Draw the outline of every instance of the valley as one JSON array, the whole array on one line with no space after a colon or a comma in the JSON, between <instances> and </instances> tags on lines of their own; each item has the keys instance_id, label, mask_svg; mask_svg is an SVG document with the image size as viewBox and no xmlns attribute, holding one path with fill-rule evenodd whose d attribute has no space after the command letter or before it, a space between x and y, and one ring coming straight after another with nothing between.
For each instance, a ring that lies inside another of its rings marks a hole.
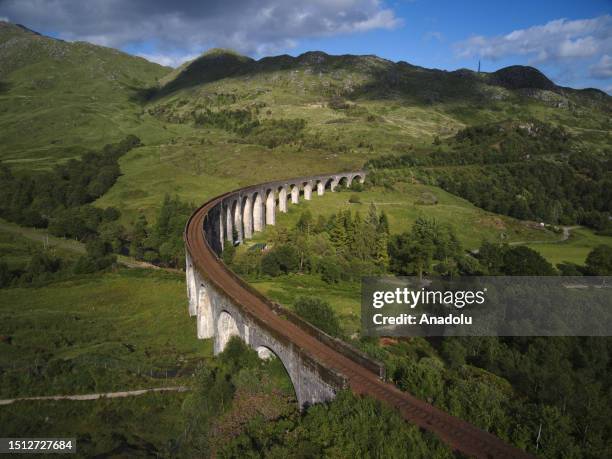
<instances>
[{"instance_id":1,"label":"valley","mask_svg":"<svg viewBox=\"0 0 612 459\"><path fill-rule=\"evenodd\" d=\"M212 197L244 186L292 177L368 169L366 184L300 201L246 243L222 254L223 261L263 294L300 314L313 313L309 298L331 318L303 317L384 363L388 380L399 388L540 457L599 457L609 446L604 409L607 405L609 340L592 338L400 340L360 339L360 276L364 274L447 274L544 275L608 275L605 255L612 245L612 98L601 90L560 87L532 66L509 66L493 72L430 69L368 55L332 55L317 51L252 59L227 49L213 49L173 70L111 48L48 37L0 20L0 398L129 391L165 386L188 386L189 393L150 393L134 398L87 401L22 401L0 408L2 435L76 435L85 456L286 456L300 450L306 455L412 454L417 457L453 457L453 453L433 435L404 422L397 412L373 400L342 392L334 402L298 412L292 384L278 358L265 362L238 341L230 341L225 352L213 358L213 339L197 340L195 322L187 313L183 230L190 213ZM434 234L437 251L414 256L419 227ZM289 244L297 247L299 261L287 250L266 266L265 255ZM543 449L534 450L539 429L544 423ZM340 234L340 222L357 233ZM363 252L347 256L351 243ZM528 261L512 264L513 253ZM371 440L358 443L355 431Z\"/></svg>"}]
</instances>

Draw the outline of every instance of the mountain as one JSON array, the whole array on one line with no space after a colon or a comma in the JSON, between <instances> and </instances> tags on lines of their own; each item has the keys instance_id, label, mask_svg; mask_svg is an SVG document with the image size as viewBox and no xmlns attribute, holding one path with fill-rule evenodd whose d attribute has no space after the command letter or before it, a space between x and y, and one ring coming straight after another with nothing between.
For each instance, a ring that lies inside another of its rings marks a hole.
<instances>
[{"instance_id":1,"label":"mountain","mask_svg":"<svg viewBox=\"0 0 612 459\"><path fill-rule=\"evenodd\" d=\"M355 151L365 143L372 145L371 150L392 152L407 149L410 145L428 143L436 136L447 136L468 125L493 123L511 119L524 121L535 119L562 125L585 141L600 144L607 141L612 109L612 97L596 89L580 90L558 86L537 69L525 66L510 66L491 73L466 70L445 71L420 67L403 62L394 62L370 55L361 56L347 55L332 56L322 52L308 52L296 57L282 55L255 60L226 50L213 50L185 64L163 78L157 91L152 92L147 108L148 113L166 122L185 125L207 124L221 126L219 119L206 121L202 117L211 118L210 111L222 116L236 117L236 111L249 111L257 122L291 118L306 120L306 130L322 139L332 150Z\"/></svg>"},{"instance_id":2,"label":"mountain","mask_svg":"<svg viewBox=\"0 0 612 459\"><path fill-rule=\"evenodd\" d=\"M510 90L537 90L554 92L566 97L574 96L586 103L591 99L610 99L604 92L595 89L577 90L557 86L541 72L533 67L516 65L503 68L493 73L475 72L465 69L450 72L414 66L402 61L397 63L371 55L342 55L334 56L318 51L307 52L296 57L285 55L263 58L257 61L229 50L214 49L191 61L184 64L163 79L160 94L165 95L178 90L205 84L224 79L268 74L276 72L302 72L321 75L337 72L344 72L369 80L361 89L361 94L377 90L379 95L386 91L387 96L391 94L418 97L419 87L424 91L436 90L441 92L440 96L463 98L476 97L492 87L504 88Z\"/></svg>"},{"instance_id":3,"label":"mountain","mask_svg":"<svg viewBox=\"0 0 612 459\"><path fill-rule=\"evenodd\" d=\"M223 151L220 161L233 155L241 161L261 160L263 151L274 150L279 156L298 153L303 167L331 169L359 166L373 156L406 152L416 147L429 148L437 137L449 137L467 126L515 120L519 121L538 120L562 126L587 149L593 150L609 146L611 99L609 95L595 89L579 90L557 86L534 67L512 66L490 73L467 70L445 71L420 67L402 61L394 62L371 55L330 55L316 50L296 56L280 55L255 60L229 50L214 49L174 70L110 48L79 42L72 43L46 37L21 26L0 21L0 160L21 168L44 168L109 142L116 142L129 133L139 136L147 146L163 146L165 151L176 151L176 164L187 163L183 157L209 153L201 162L218 164L209 151ZM266 166L269 178L286 174L286 169L276 164ZM214 165L216 175L230 173ZM196 145L211 145L208 149L197 150Z\"/></svg>"},{"instance_id":4,"label":"mountain","mask_svg":"<svg viewBox=\"0 0 612 459\"><path fill-rule=\"evenodd\" d=\"M41 35L22 26L0 21L0 159L18 160L61 157L78 155L88 148L94 148L123 138L126 133L138 130L142 94L170 69L113 49L80 42L71 43Z\"/></svg>"}]
</instances>

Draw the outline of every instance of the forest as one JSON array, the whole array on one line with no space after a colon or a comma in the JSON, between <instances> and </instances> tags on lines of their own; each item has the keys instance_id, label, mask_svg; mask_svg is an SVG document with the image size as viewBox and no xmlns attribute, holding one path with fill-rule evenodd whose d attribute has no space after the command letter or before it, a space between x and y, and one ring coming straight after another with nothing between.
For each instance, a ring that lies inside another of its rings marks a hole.
<instances>
[{"instance_id":1,"label":"forest","mask_svg":"<svg viewBox=\"0 0 612 459\"><path fill-rule=\"evenodd\" d=\"M388 379L399 387L520 447L544 457L602 457L608 445L608 434L612 426L605 415L610 404L610 382L609 365L612 342L605 338L554 337L550 338L526 337L396 338L383 345L373 338L346 336L342 330L342 321L330 304L318 297L298 297L293 306L295 312L329 334L341 337L385 364ZM302 212L292 228L276 227L270 234L266 244L254 244L249 248L227 245L222 258L234 270L250 279L272 278L297 273L319 277L326 283L355 282L362 276L391 274L424 276L493 275L524 276L589 275L610 275L612 271L612 248L604 245L593 248L584 265L562 264L555 267L537 252L525 246L483 242L478 251L469 253L461 246L452 227L439 224L435 219L420 216L408 230L398 234L390 234L387 216L371 205L364 219L359 212L343 209L327 218L321 216L314 220L308 210Z\"/></svg>"},{"instance_id":2,"label":"forest","mask_svg":"<svg viewBox=\"0 0 612 459\"><path fill-rule=\"evenodd\" d=\"M435 219L422 216L417 219L410 230L397 234L390 234L388 220L384 211L380 212L372 203L365 218L348 208L341 210L327 218L321 215L315 220L309 210L303 211L293 228L274 228L264 250L260 244L236 247L228 243L222 255L222 260L236 272L248 278L275 277L291 273L301 273L317 275L324 281L331 284L343 281L358 281L364 276L389 274L422 276L427 275L449 276L468 275L548 276L553 275L608 275L612 270L612 248L605 245L596 246L589 254L584 266L566 262L554 266L536 251L528 247L483 241L476 253L471 253L463 248L451 226L439 224Z\"/></svg>"}]
</instances>

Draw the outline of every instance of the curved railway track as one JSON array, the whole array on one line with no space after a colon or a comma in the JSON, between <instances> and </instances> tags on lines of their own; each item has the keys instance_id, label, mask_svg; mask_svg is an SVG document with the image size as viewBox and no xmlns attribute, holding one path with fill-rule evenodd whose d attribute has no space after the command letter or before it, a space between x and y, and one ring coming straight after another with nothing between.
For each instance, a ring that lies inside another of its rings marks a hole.
<instances>
[{"instance_id":1,"label":"curved railway track","mask_svg":"<svg viewBox=\"0 0 612 459\"><path fill-rule=\"evenodd\" d=\"M467 455L482 458L526 458L533 457L524 451L510 445L500 439L409 394L401 391L392 384L383 381L375 374L316 338L294 324L274 313L269 302L228 269L221 261L211 247L205 237L203 228L208 212L228 197L241 190L237 190L214 198L202 205L190 218L186 226L184 236L186 247L191 257L194 268L237 304L298 347L315 356L322 364L346 377L349 386L354 393L373 397L397 409L406 420L434 434L453 449Z\"/></svg>"}]
</instances>

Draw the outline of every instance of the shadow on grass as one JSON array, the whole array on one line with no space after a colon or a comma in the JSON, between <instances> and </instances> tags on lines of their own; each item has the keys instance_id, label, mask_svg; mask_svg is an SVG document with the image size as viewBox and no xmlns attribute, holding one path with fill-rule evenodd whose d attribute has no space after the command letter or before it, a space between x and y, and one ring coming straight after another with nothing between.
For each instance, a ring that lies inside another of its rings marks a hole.
<instances>
[{"instance_id":1,"label":"shadow on grass","mask_svg":"<svg viewBox=\"0 0 612 459\"><path fill-rule=\"evenodd\" d=\"M2 95L8 93L11 89L13 85L13 84L8 82L0 81L0 95Z\"/></svg>"}]
</instances>

